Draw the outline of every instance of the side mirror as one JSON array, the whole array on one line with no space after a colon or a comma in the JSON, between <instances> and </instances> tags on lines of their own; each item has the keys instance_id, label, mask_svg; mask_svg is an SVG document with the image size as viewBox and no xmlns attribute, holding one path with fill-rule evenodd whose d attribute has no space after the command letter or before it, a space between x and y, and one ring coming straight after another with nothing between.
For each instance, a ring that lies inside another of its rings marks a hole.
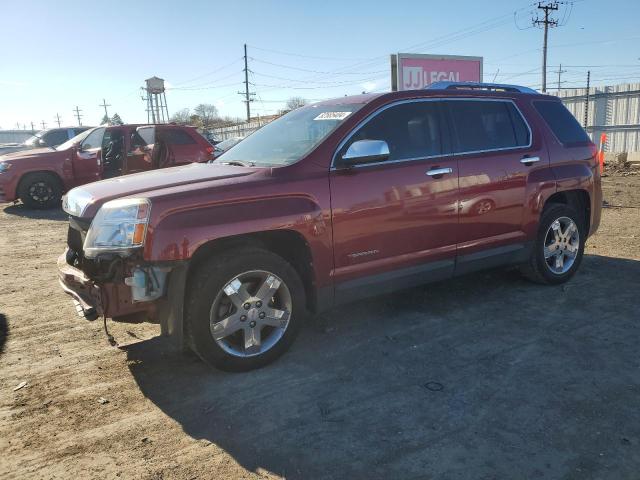
<instances>
[{"instance_id":1,"label":"side mirror","mask_svg":"<svg viewBox=\"0 0 640 480\"><path fill-rule=\"evenodd\" d=\"M46 147L48 146L45 140L44 140L40 138L40 139L37 140L37 145L41 147Z\"/></svg>"},{"instance_id":2,"label":"side mirror","mask_svg":"<svg viewBox=\"0 0 640 480\"><path fill-rule=\"evenodd\" d=\"M342 155L341 162L344 166L348 166L359 163L370 163L388 160L390 153L388 145L384 140L360 140L351 144L345 153Z\"/></svg>"}]
</instances>

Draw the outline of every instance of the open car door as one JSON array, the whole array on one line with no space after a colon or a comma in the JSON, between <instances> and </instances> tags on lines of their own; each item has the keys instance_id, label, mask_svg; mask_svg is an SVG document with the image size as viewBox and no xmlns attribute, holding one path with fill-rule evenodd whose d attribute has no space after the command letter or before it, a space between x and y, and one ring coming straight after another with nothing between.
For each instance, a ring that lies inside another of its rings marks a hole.
<instances>
[{"instance_id":1,"label":"open car door","mask_svg":"<svg viewBox=\"0 0 640 480\"><path fill-rule=\"evenodd\" d=\"M156 125L154 129L155 136L152 157L153 168L164 168L176 165L176 156L174 136L176 130L175 126L167 125ZM188 135L180 130L177 131L183 134L190 138Z\"/></svg>"},{"instance_id":2,"label":"open car door","mask_svg":"<svg viewBox=\"0 0 640 480\"><path fill-rule=\"evenodd\" d=\"M73 170L74 174L74 186L93 182L102 179L102 166L101 157L103 145L103 139L105 132L105 128L101 127L92 130L75 149L72 159Z\"/></svg>"},{"instance_id":3,"label":"open car door","mask_svg":"<svg viewBox=\"0 0 640 480\"><path fill-rule=\"evenodd\" d=\"M155 126L136 127L138 128L131 132L128 141L128 145L125 165L122 173L129 174L149 170L153 168L153 152L155 140Z\"/></svg>"}]
</instances>

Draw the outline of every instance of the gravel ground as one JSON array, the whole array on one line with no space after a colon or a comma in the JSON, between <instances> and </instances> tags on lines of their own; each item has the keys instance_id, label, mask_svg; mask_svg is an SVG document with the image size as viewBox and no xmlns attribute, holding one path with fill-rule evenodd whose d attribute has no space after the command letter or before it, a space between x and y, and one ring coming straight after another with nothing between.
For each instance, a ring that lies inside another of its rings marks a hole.
<instances>
[{"instance_id":1,"label":"gravel ground","mask_svg":"<svg viewBox=\"0 0 640 480\"><path fill-rule=\"evenodd\" d=\"M193 356L169 355L155 325L110 325L121 348L109 347L100 323L80 321L57 283L55 260L64 247L67 223L62 212L33 212L20 206L0 205L0 446L0 478L337 478L487 478L638 479L640 463L640 176L612 176L604 179L606 206L598 235L589 240L581 270L570 283L555 288L529 284L513 271L486 272L350 305L309 323L290 352L268 368L244 374L228 374L211 370Z\"/></svg>"}]
</instances>

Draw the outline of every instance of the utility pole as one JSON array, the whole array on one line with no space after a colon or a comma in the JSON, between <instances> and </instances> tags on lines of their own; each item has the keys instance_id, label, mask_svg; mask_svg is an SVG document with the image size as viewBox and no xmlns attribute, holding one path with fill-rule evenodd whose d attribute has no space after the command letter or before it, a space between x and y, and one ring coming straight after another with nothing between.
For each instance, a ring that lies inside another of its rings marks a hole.
<instances>
[{"instance_id":1,"label":"utility pole","mask_svg":"<svg viewBox=\"0 0 640 480\"><path fill-rule=\"evenodd\" d=\"M56 113L56 121L58 125L58 127L61 127L61 122L60 117L58 113Z\"/></svg>"},{"instance_id":2,"label":"utility pole","mask_svg":"<svg viewBox=\"0 0 640 480\"><path fill-rule=\"evenodd\" d=\"M46 123L43 119L41 122L42 128L43 130L46 129Z\"/></svg>"},{"instance_id":3,"label":"utility pole","mask_svg":"<svg viewBox=\"0 0 640 480\"><path fill-rule=\"evenodd\" d=\"M250 102L254 100L250 97L256 93L249 92L249 84L248 75L249 71L248 67L247 50L247 46L248 45L244 44L244 68L243 70L245 74L245 92L238 92L238 94L246 96L244 101L246 104L247 122L249 122L251 117L250 110Z\"/></svg>"},{"instance_id":4,"label":"utility pole","mask_svg":"<svg viewBox=\"0 0 640 480\"><path fill-rule=\"evenodd\" d=\"M560 96L561 86L561 74L566 72L567 71L562 69L562 65L560 64L557 72L558 74L558 87L557 85L558 92L558 96Z\"/></svg>"},{"instance_id":5,"label":"utility pole","mask_svg":"<svg viewBox=\"0 0 640 480\"><path fill-rule=\"evenodd\" d=\"M101 106L104 108L105 114L106 117L109 118L108 114L107 107L111 106L110 104L106 104L106 100L104 98L103 100L103 104L98 105Z\"/></svg>"},{"instance_id":6,"label":"utility pole","mask_svg":"<svg viewBox=\"0 0 640 480\"><path fill-rule=\"evenodd\" d=\"M78 123L79 126L82 126L81 120L82 116L80 113L82 110L81 111L77 105L74 110Z\"/></svg>"},{"instance_id":7,"label":"utility pole","mask_svg":"<svg viewBox=\"0 0 640 480\"><path fill-rule=\"evenodd\" d=\"M33 121L29 122L31 123L31 130L34 131L35 131L34 123Z\"/></svg>"},{"instance_id":8,"label":"utility pole","mask_svg":"<svg viewBox=\"0 0 640 480\"><path fill-rule=\"evenodd\" d=\"M583 126L586 129L588 121L589 102L590 76L590 71L588 71L587 74L587 83L586 87L585 104L585 110Z\"/></svg>"},{"instance_id":9,"label":"utility pole","mask_svg":"<svg viewBox=\"0 0 640 480\"><path fill-rule=\"evenodd\" d=\"M542 92L546 94L546 84L547 62L548 28L558 26L558 21L550 18L551 13L559 9L558 2L546 2L548 3L539 2L537 8L544 11L544 19L537 18L533 20L533 25L543 25L544 30L543 51L542 74Z\"/></svg>"}]
</instances>

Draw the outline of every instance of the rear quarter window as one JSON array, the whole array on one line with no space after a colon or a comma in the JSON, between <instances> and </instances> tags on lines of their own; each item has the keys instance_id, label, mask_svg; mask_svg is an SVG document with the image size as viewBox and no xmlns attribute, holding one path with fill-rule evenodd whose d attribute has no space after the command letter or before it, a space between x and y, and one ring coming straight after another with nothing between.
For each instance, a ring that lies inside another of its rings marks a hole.
<instances>
[{"instance_id":1,"label":"rear quarter window","mask_svg":"<svg viewBox=\"0 0 640 480\"><path fill-rule=\"evenodd\" d=\"M574 117L560 101L533 101L534 106L543 118L558 140L565 146L575 146L584 144L590 142L590 138Z\"/></svg>"}]
</instances>

